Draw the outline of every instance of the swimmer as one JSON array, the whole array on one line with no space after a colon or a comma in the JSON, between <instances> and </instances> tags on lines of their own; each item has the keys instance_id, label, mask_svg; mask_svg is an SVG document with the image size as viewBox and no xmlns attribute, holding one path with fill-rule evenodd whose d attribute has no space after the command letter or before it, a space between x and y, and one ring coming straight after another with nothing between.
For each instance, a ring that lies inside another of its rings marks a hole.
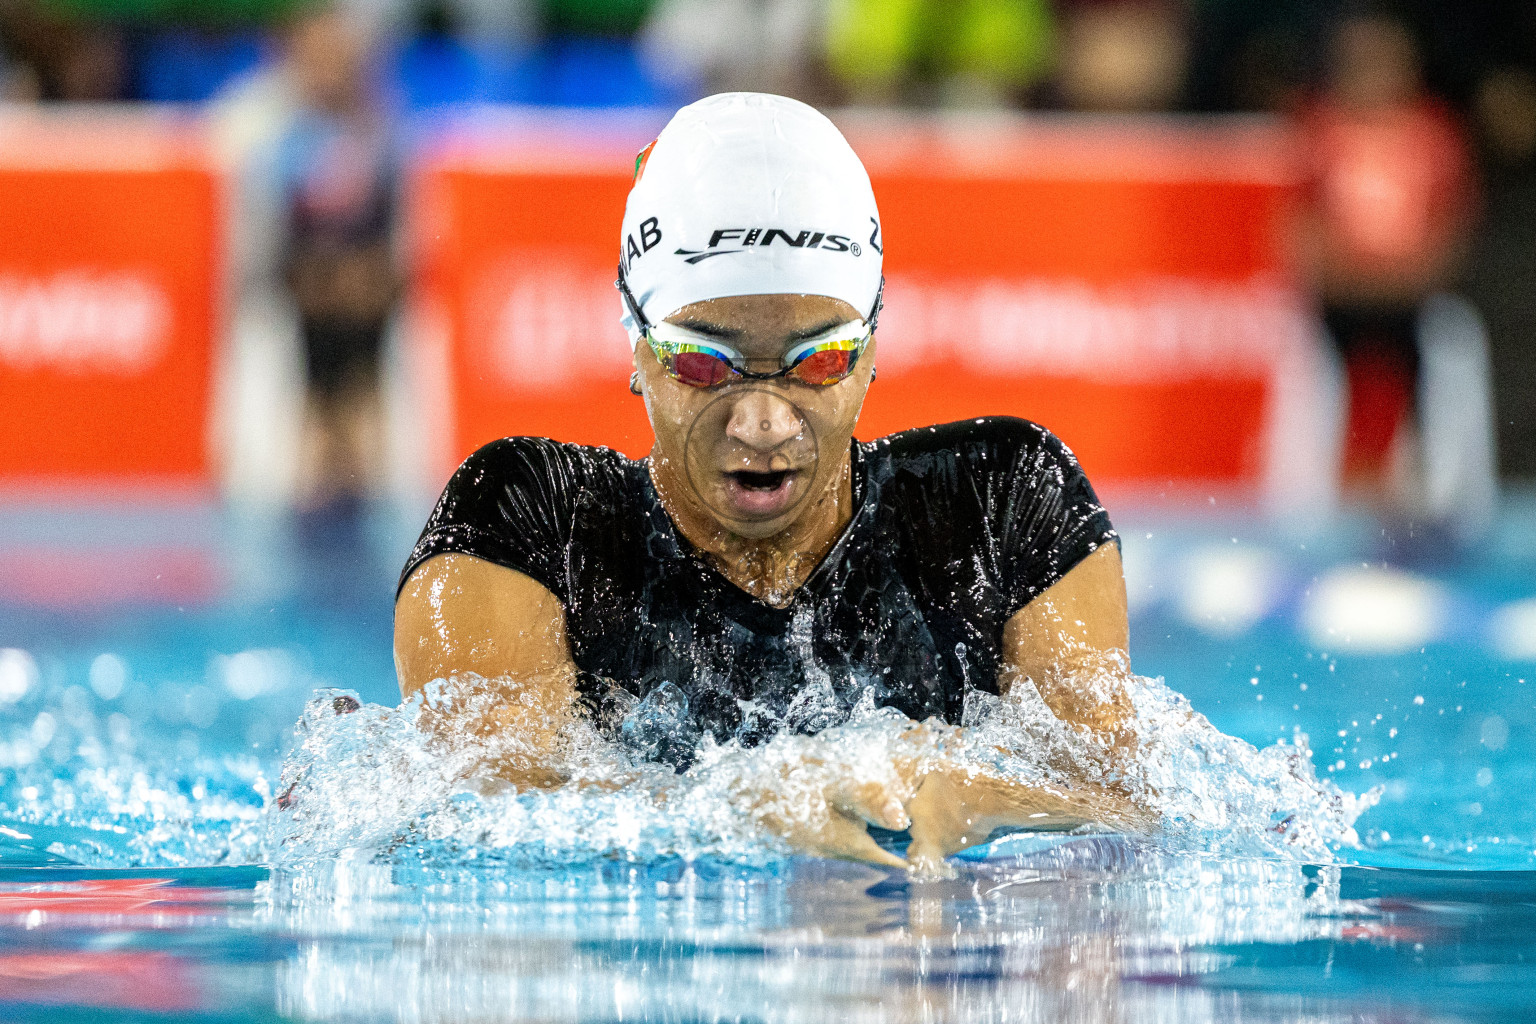
<instances>
[{"instance_id":1,"label":"swimmer","mask_svg":"<svg viewBox=\"0 0 1536 1024\"><path fill-rule=\"evenodd\" d=\"M866 170L838 130L812 107L778 96L734 92L685 106L639 158L620 234L619 309L633 348L632 400L644 401L655 436L648 459L534 437L506 437L471 454L450 480L403 571L395 609L395 661L407 697L437 678L480 676L491 698L464 728L516 735L533 754L498 771L517 785L558 786L554 752L564 723L583 715L614 736L637 736L637 707L664 726L647 740L646 756L686 768L701 737L750 746L786 729L809 733L844 720L858 704L898 709L921 737L929 719L959 726L966 693L1034 686L1057 717L1099 734L1110 749L1132 745L1130 702L1112 669L1127 675L1128 615L1117 535L1074 456L1049 431L1021 419L988 418L908 431L865 444L852 438L865 395L876 375L876 334L884 286L879 212ZM893 766L887 782L830 787L831 814L810 826L763 820L804 851L897 866L931 866L1000 826L1075 819L1131 824L1140 812L1094 778L1068 793L1026 789L915 758ZM912 832L905 860L877 845L866 825ZM1112 684L1080 685L1085 672Z\"/></svg>"}]
</instances>

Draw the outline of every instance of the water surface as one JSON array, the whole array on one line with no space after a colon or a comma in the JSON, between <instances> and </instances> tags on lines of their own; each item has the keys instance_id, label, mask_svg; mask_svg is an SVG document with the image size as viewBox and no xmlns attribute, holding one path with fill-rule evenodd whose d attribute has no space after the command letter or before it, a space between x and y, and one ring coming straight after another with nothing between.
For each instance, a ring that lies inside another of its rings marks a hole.
<instances>
[{"instance_id":1,"label":"water surface","mask_svg":"<svg viewBox=\"0 0 1536 1024\"><path fill-rule=\"evenodd\" d=\"M383 509L351 528L204 508L15 506L0 511L0 1009L8 1019L453 1020L1509 1020L1533 1016L1536 901L1533 649L1522 647L1522 603L1536 595L1535 505L1511 502L1492 558L1424 560L1361 520L1298 536L1233 528L1243 517L1121 513L1133 600L1133 652L1138 673L1164 679L1216 727L1269 754L1307 742L1317 793L1380 793L1354 824L1358 846L1323 828L1316 844L1266 844L1256 804L1249 844L1200 824L1175 841L1101 834L1014 834L954 861L954 878L920 879L857 865L789 857L742 834L650 822L579 849L570 840L593 805L524 805L451 787L382 813L364 775L339 775L324 795L340 808L365 806L363 835L304 832L296 854L274 847L271 802L299 750L291 728L319 688L348 690L384 729L402 730L389 658L389 595L415 516ZM1238 781L1267 777L1248 760ZM335 734L363 752L362 732Z\"/></svg>"}]
</instances>

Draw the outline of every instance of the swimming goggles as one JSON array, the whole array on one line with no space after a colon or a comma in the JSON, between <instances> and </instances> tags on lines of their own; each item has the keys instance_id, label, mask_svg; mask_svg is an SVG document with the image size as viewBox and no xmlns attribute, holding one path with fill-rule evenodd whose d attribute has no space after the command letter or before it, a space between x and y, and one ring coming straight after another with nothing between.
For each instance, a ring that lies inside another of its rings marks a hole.
<instances>
[{"instance_id":1,"label":"swimming goggles","mask_svg":"<svg viewBox=\"0 0 1536 1024\"><path fill-rule=\"evenodd\" d=\"M753 372L745 369L746 359L742 354L712 338L670 323L650 324L629 289L621 266L616 284L642 334L668 375L681 383L697 388L712 388L736 379L761 380L785 378L816 387L833 386L850 376L873 335L883 300L883 278L869 318L847 322L795 345L783 356L780 369L772 372Z\"/></svg>"}]
</instances>

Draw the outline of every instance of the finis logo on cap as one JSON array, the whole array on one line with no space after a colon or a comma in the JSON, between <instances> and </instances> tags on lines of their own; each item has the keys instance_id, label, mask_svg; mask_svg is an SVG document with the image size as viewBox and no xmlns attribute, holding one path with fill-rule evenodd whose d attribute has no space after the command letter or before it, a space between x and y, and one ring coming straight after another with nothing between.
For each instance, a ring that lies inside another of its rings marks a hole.
<instances>
[{"instance_id":1,"label":"finis logo on cap","mask_svg":"<svg viewBox=\"0 0 1536 1024\"><path fill-rule=\"evenodd\" d=\"M634 174L632 184L639 182L644 172L646 164L658 140L653 140L637 154L635 161Z\"/></svg>"},{"instance_id":2,"label":"finis logo on cap","mask_svg":"<svg viewBox=\"0 0 1536 1024\"><path fill-rule=\"evenodd\" d=\"M684 262L695 264L711 257L743 252L752 246L769 247L779 238L786 245L793 248L818 249L849 253L856 257L861 255L861 245L847 236L806 229L793 233L781 228L752 227L748 228L723 228L713 231L708 248L701 250L676 249L674 254L687 257ZM720 248L724 242L728 247Z\"/></svg>"}]
</instances>

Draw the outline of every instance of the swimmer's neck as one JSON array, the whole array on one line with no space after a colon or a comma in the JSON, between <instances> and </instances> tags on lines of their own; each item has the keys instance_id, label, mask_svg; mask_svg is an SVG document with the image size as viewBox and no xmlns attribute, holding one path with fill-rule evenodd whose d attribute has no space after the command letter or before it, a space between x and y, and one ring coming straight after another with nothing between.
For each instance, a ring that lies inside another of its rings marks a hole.
<instances>
[{"instance_id":1,"label":"swimmer's neck","mask_svg":"<svg viewBox=\"0 0 1536 1024\"><path fill-rule=\"evenodd\" d=\"M845 453L839 471L805 506L792 522L778 533L762 538L747 537L731 530L708 511L686 480L678 478L677 461L660 458L653 452L650 462L652 480L665 511L683 537L699 551L709 564L736 586L769 606L785 608L842 535L853 515L851 453Z\"/></svg>"}]
</instances>

